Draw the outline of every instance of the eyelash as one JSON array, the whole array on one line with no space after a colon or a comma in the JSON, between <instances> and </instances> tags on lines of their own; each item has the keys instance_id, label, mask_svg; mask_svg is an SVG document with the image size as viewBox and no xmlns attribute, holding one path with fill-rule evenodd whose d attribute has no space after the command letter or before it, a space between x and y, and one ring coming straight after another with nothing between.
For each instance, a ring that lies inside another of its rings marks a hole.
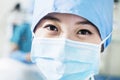
<instances>
[{"instance_id":1,"label":"eyelash","mask_svg":"<svg viewBox=\"0 0 120 80\"><path fill-rule=\"evenodd\" d=\"M86 29L82 29L78 31L77 34L84 35L91 35L92 33L92 32Z\"/></svg>"},{"instance_id":2,"label":"eyelash","mask_svg":"<svg viewBox=\"0 0 120 80\"><path fill-rule=\"evenodd\" d=\"M86 29L82 29L78 31L77 34L80 35L91 35L92 33L92 32ZM50 24L47 25L43 28L46 28L50 31L54 31L58 32L58 28L54 25Z\"/></svg>"},{"instance_id":3,"label":"eyelash","mask_svg":"<svg viewBox=\"0 0 120 80\"><path fill-rule=\"evenodd\" d=\"M55 26L51 24L46 25L44 28L46 28L51 31L59 31L57 30L59 29ZM52 27L51 28L51 26L52 26ZM56 30L54 30L54 29L55 29Z\"/></svg>"}]
</instances>

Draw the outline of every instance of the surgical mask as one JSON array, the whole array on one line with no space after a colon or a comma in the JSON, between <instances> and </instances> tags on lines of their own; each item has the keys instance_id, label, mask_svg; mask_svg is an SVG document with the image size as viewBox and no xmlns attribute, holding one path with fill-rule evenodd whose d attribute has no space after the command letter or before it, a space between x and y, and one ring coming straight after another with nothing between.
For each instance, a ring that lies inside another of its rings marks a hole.
<instances>
[{"instance_id":1,"label":"surgical mask","mask_svg":"<svg viewBox=\"0 0 120 80\"><path fill-rule=\"evenodd\" d=\"M35 61L41 72L44 76L45 79L43 80L90 80L88 79L99 72L100 55L101 45L107 38L98 45L96 44L87 43L74 41L67 39L63 39L45 38L34 38L32 46L32 60Z\"/></svg>"}]
</instances>

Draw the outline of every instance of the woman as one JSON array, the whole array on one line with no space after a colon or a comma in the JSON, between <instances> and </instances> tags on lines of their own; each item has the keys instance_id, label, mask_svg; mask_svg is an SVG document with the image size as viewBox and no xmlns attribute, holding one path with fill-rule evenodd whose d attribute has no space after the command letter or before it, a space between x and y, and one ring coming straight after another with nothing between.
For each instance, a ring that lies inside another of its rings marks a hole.
<instances>
[{"instance_id":1,"label":"woman","mask_svg":"<svg viewBox=\"0 0 120 80\"><path fill-rule=\"evenodd\" d=\"M41 2L40 0L36 0L33 23L32 27L33 33L34 38L33 39L31 57L33 62L35 62L39 68L42 74L43 80L93 80L93 76L97 74L98 74L99 71L100 53L101 52L105 51L104 50L109 44L111 40L112 26L112 9L113 1L111 0L82 0L68 0L70 1L62 0L45 0Z\"/></svg>"}]
</instances>

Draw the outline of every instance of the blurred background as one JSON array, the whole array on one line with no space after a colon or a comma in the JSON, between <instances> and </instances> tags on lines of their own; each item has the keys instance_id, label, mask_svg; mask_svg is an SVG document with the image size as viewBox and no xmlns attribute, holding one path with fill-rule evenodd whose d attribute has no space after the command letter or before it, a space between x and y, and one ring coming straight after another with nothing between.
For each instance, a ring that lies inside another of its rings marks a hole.
<instances>
[{"instance_id":1,"label":"blurred background","mask_svg":"<svg viewBox=\"0 0 120 80\"><path fill-rule=\"evenodd\" d=\"M10 21L12 14L13 11L12 11L16 4L19 3L21 4L22 11L26 14L27 14L28 18L27 16L27 19L31 20L32 16L29 15L32 15L32 12L34 4L34 0L9 0L11 1L5 0L0 0L0 37L1 35L0 42L0 57L5 56L7 56L8 55L10 50L9 43L9 39L8 39L10 36L10 32L7 32L9 27L7 26L9 26L11 22Z\"/></svg>"},{"instance_id":2,"label":"blurred background","mask_svg":"<svg viewBox=\"0 0 120 80\"><path fill-rule=\"evenodd\" d=\"M100 79L97 80L120 80L120 0L114 0L114 8L113 23L113 32L112 41L110 45L105 51L102 55L102 60L100 70L100 75L96 76Z\"/></svg>"},{"instance_id":3,"label":"blurred background","mask_svg":"<svg viewBox=\"0 0 120 80\"><path fill-rule=\"evenodd\" d=\"M106 52L102 53L102 58L100 70L100 74L96 76L97 80L120 80L120 0L114 0L114 16L113 16L114 18L113 23L114 21L113 28L113 36L112 41L110 45L105 51ZM9 39L11 35L10 29L9 28L10 24L8 23L10 23L10 19L9 19L11 15L13 7L18 3L22 4L21 5L21 9L22 7L23 12L27 13L25 17L27 16L27 21L31 23L32 17L33 8L34 4L34 0L0 0L0 38L1 36L0 41L0 58L5 57L7 57L10 52L10 39ZM5 64L7 64L6 62Z\"/></svg>"}]
</instances>

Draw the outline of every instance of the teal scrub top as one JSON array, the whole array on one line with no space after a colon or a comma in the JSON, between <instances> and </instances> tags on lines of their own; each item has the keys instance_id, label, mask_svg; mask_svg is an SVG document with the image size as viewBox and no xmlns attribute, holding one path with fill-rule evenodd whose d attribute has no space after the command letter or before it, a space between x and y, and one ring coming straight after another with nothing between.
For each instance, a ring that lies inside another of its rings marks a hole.
<instances>
[{"instance_id":1,"label":"teal scrub top","mask_svg":"<svg viewBox=\"0 0 120 80\"><path fill-rule=\"evenodd\" d=\"M16 43L18 46L20 51L24 52L27 53L25 52L30 52L31 48L32 36L31 32L30 25L26 23L23 24L14 26L13 31L13 35L11 39L12 44L13 43Z\"/></svg>"},{"instance_id":2,"label":"teal scrub top","mask_svg":"<svg viewBox=\"0 0 120 80\"><path fill-rule=\"evenodd\" d=\"M30 28L30 24L26 23L19 25L14 25L13 28L13 34L11 40L11 42L17 44L19 48L18 50L11 53L10 56L12 58L25 63L31 64L33 62L30 62L26 61L26 56L29 52L30 54L31 49L32 37L31 29Z\"/></svg>"}]
</instances>

